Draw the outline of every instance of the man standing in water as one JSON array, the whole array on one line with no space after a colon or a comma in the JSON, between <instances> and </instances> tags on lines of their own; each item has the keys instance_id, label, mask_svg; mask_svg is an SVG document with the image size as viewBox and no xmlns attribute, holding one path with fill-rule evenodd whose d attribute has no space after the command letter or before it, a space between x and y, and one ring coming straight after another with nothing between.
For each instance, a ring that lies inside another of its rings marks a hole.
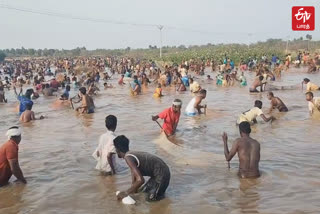
<instances>
[{"instance_id":1,"label":"man standing in water","mask_svg":"<svg viewBox=\"0 0 320 214\"><path fill-rule=\"evenodd\" d=\"M124 192L120 192L117 196L118 200L121 200L129 195L137 192L141 186L141 190L147 193L147 201L155 201L160 200L163 198L170 181L170 171L167 165L163 160L156 156L145 152L139 152L129 151L129 140L123 135L114 138L114 145L119 158L123 158L126 162L130 169L132 177L132 182L131 186L128 190ZM150 179L145 183L144 176L150 177ZM142 188L143 183L144 185Z\"/></svg>"},{"instance_id":2,"label":"man standing in water","mask_svg":"<svg viewBox=\"0 0 320 214\"><path fill-rule=\"evenodd\" d=\"M77 111L82 114L85 113L89 114L94 113L94 105L93 100L90 96L86 94L86 89L85 87L81 87L79 90L79 94L80 98L79 102L81 101L82 103L80 107L76 108L76 112Z\"/></svg>"},{"instance_id":3,"label":"man standing in water","mask_svg":"<svg viewBox=\"0 0 320 214\"><path fill-rule=\"evenodd\" d=\"M267 96L270 101L271 99L271 106L269 112L270 113L271 113L273 109L277 108L279 111L280 112L287 112L288 110L288 109L285 104L284 104L280 98L276 97L275 98L273 92L269 92Z\"/></svg>"},{"instance_id":4,"label":"man standing in water","mask_svg":"<svg viewBox=\"0 0 320 214\"><path fill-rule=\"evenodd\" d=\"M163 124L162 128L166 135L169 136L175 134L177 126L179 122L180 115L182 103L183 102L179 99L175 99L173 102L172 107L166 109L158 115L154 116L152 116L152 120L155 121L160 118L164 120L164 124Z\"/></svg>"},{"instance_id":5,"label":"man standing in water","mask_svg":"<svg viewBox=\"0 0 320 214\"><path fill-rule=\"evenodd\" d=\"M242 113L239 117L237 121L237 124L241 124L240 123L245 121L251 123L257 123L257 119L256 121L257 116L259 116L266 122L271 121L276 119L272 116L268 118L264 115L261 109L262 109L262 103L260 100L256 100L253 108L247 111Z\"/></svg>"},{"instance_id":6,"label":"man standing in water","mask_svg":"<svg viewBox=\"0 0 320 214\"><path fill-rule=\"evenodd\" d=\"M32 105L29 103L27 103L26 106L26 110L22 113L20 117L20 121L26 123L31 121L32 120L37 120L37 118L35 116L34 112L32 110ZM39 119L40 120L45 118L41 115Z\"/></svg>"},{"instance_id":7,"label":"man standing in water","mask_svg":"<svg viewBox=\"0 0 320 214\"><path fill-rule=\"evenodd\" d=\"M249 122L242 122L239 126L240 134L241 138L236 139L230 151L227 144L228 138L227 134L224 132L222 137L224 144L224 151L226 159L228 162L232 160L236 153L238 153L239 161L239 167L238 176L241 178L256 178L260 176L259 168L260 154L260 146L259 142L255 140L250 137L251 130Z\"/></svg>"},{"instance_id":8,"label":"man standing in water","mask_svg":"<svg viewBox=\"0 0 320 214\"><path fill-rule=\"evenodd\" d=\"M0 186L6 185L13 174L19 181L20 181L25 184L27 183L25 179L19 164L18 157L18 146L21 141L21 132L19 128L15 126L10 128L9 129L6 134L8 138L8 141L1 146L0 149Z\"/></svg>"},{"instance_id":9,"label":"man standing in water","mask_svg":"<svg viewBox=\"0 0 320 214\"><path fill-rule=\"evenodd\" d=\"M24 94L26 95L21 95L22 93L22 87L20 90L19 94L17 94L16 89L14 86L14 92L16 95L20 103L19 108L19 114L21 115L26 109L26 105L29 104L32 106L33 105L33 101L31 100L31 96L34 92L33 89L27 89L26 93Z\"/></svg>"},{"instance_id":10,"label":"man standing in water","mask_svg":"<svg viewBox=\"0 0 320 214\"><path fill-rule=\"evenodd\" d=\"M200 105L201 101L206 98L206 93L208 92L204 89L201 89L198 95L192 99L189 103L186 108L186 114L189 116L194 116L198 113L199 114L203 113L201 111L202 107L204 110L206 107L206 105Z\"/></svg>"},{"instance_id":11,"label":"man standing in water","mask_svg":"<svg viewBox=\"0 0 320 214\"><path fill-rule=\"evenodd\" d=\"M309 105L309 112L311 116L315 111L320 112L320 97L314 97L313 93L311 92L307 92L306 95L306 100L308 101Z\"/></svg>"},{"instance_id":12,"label":"man standing in water","mask_svg":"<svg viewBox=\"0 0 320 214\"><path fill-rule=\"evenodd\" d=\"M259 75L259 78L254 80L254 83L253 81L252 85L249 90L251 94L252 93L257 93L260 92L256 89L260 86L260 91L263 92L263 85L266 83L263 83L264 76L263 78L262 74L260 77Z\"/></svg>"},{"instance_id":13,"label":"man standing in water","mask_svg":"<svg viewBox=\"0 0 320 214\"><path fill-rule=\"evenodd\" d=\"M113 141L116 137L117 136L113 133L116 129L117 125L117 118L113 115L108 115L105 119L105 125L107 129L107 132L100 136L99 140L99 144L95 151L93 155L94 157L97 161L96 169L100 171L102 175L112 175L116 173L116 162L115 153L116 153Z\"/></svg>"}]
</instances>

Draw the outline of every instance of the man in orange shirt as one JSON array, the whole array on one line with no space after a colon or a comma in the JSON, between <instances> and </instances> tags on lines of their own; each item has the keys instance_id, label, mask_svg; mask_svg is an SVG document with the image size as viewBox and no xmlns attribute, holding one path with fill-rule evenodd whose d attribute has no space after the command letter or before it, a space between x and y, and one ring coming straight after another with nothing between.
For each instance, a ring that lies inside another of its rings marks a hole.
<instances>
[{"instance_id":1,"label":"man in orange shirt","mask_svg":"<svg viewBox=\"0 0 320 214\"><path fill-rule=\"evenodd\" d=\"M18 144L20 143L21 139L21 132L19 128L15 126L8 129L6 136L7 134L8 138L8 141L1 146L0 149L0 186L3 186L7 184L12 175L14 175L17 179L23 183L27 183L24 177L19 164L18 159Z\"/></svg>"},{"instance_id":2,"label":"man in orange shirt","mask_svg":"<svg viewBox=\"0 0 320 214\"><path fill-rule=\"evenodd\" d=\"M182 101L178 99L175 99L171 108L166 109L158 115L154 116L152 116L152 120L155 121L160 118L164 120L164 123L162 127L163 130L167 136L173 135L175 132L179 121L182 103Z\"/></svg>"}]
</instances>

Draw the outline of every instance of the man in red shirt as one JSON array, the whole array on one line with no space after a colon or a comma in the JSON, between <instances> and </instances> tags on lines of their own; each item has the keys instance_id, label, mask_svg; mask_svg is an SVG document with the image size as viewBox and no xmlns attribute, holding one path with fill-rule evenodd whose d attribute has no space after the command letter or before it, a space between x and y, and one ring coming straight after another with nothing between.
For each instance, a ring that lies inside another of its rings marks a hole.
<instances>
[{"instance_id":1,"label":"man in red shirt","mask_svg":"<svg viewBox=\"0 0 320 214\"><path fill-rule=\"evenodd\" d=\"M154 116L152 116L152 120L155 121L160 118L164 120L164 124L163 124L162 128L166 135L169 136L175 134L176 129L179 121L182 103L183 102L179 99L175 99L171 108L166 109L158 115Z\"/></svg>"},{"instance_id":2,"label":"man in red shirt","mask_svg":"<svg viewBox=\"0 0 320 214\"><path fill-rule=\"evenodd\" d=\"M60 86L60 84L54 77L50 82L50 87L54 89L56 92Z\"/></svg>"},{"instance_id":3,"label":"man in red shirt","mask_svg":"<svg viewBox=\"0 0 320 214\"><path fill-rule=\"evenodd\" d=\"M7 131L8 141L1 146L0 149L0 187L6 185L13 174L19 181L21 181L22 183L26 183L26 181L19 165L18 158L18 144L20 143L21 139L21 132L19 128L15 126L13 127L12 127Z\"/></svg>"}]
</instances>

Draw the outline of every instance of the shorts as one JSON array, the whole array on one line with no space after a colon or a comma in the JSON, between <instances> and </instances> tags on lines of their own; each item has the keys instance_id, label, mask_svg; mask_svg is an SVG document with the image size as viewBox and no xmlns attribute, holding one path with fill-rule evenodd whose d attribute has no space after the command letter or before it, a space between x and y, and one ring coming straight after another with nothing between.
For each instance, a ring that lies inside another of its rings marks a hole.
<instances>
[{"instance_id":1,"label":"shorts","mask_svg":"<svg viewBox=\"0 0 320 214\"><path fill-rule=\"evenodd\" d=\"M186 112L185 114L188 116L196 116L196 113L194 112Z\"/></svg>"},{"instance_id":2,"label":"shorts","mask_svg":"<svg viewBox=\"0 0 320 214\"><path fill-rule=\"evenodd\" d=\"M281 106L283 107L279 108L279 112L288 112L288 108L285 106Z\"/></svg>"},{"instance_id":3,"label":"shorts","mask_svg":"<svg viewBox=\"0 0 320 214\"><path fill-rule=\"evenodd\" d=\"M168 167L155 167L155 174L158 176L152 177L148 180L144 186L144 187L143 191L147 193L147 197L146 200L149 201L158 201L164 198L165 192L170 182L170 176L171 178L170 172Z\"/></svg>"},{"instance_id":4,"label":"shorts","mask_svg":"<svg viewBox=\"0 0 320 214\"><path fill-rule=\"evenodd\" d=\"M243 82L241 82L241 86L247 86L247 82L245 81Z\"/></svg>"},{"instance_id":5,"label":"shorts","mask_svg":"<svg viewBox=\"0 0 320 214\"><path fill-rule=\"evenodd\" d=\"M90 114L94 113L94 109L93 108L89 108L91 109L88 109L88 114Z\"/></svg>"},{"instance_id":6,"label":"shorts","mask_svg":"<svg viewBox=\"0 0 320 214\"><path fill-rule=\"evenodd\" d=\"M251 89L250 87L249 92L252 93L258 93L260 92L256 89Z\"/></svg>"}]
</instances>

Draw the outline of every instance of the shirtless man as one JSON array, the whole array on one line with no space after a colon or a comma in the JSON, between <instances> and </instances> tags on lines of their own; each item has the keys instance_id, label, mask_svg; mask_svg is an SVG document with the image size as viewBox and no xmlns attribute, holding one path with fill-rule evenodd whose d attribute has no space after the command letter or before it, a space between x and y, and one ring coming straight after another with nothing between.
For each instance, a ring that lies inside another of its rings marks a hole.
<instances>
[{"instance_id":1,"label":"shirtless man","mask_svg":"<svg viewBox=\"0 0 320 214\"><path fill-rule=\"evenodd\" d=\"M34 112L32 110L32 105L29 103L27 103L26 106L26 110L22 113L20 117L20 121L26 123L31 121L32 120L38 120L35 116ZM44 119L44 117L42 116L40 116L39 120Z\"/></svg>"},{"instance_id":2,"label":"shirtless man","mask_svg":"<svg viewBox=\"0 0 320 214\"><path fill-rule=\"evenodd\" d=\"M249 90L251 93L255 93L260 92L256 89L260 86L260 91L263 92L263 85L266 84L262 82L264 78L263 76L259 76L259 78L254 80L254 83L253 81L252 85Z\"/></svg>"},{"instance_id":3,"label":"shirtless man","mask_svg":"<svg viewBox=\"0 0 320 214\"><path fill-rule=\"evenodd\" d=\"M279 111L280 112L288 112L288 109L281 99L277 97L274 97L274 96L273 92L269 92L267 96L270 101L271 99L271 106L269 112L270 113L271 113L273 109L277 108Z\"/></svg>"},{"instance_id":4,"label":"shirtless man","mask_svg":"<svg viewBox=\"0 0 320 214\"><path fill-rule=\"evenodd\" d=\"M89 87L88 90L88 95L93 96L93 95L97 95L97 92L101 90L96 86L94 82L92 82Z\"/></svg>"},{"instance_id":5,"label":"shirtless man","mask_svg":"<svg viewBox=\"0 0 320 214\"><path fill-rule=\"evenodd\" d=\"M186 114L189 116L196 116L194 115L199 114L203 113L201 111L202 107L204 109L208 106L204 105L200 105L202 100L206 98L206 93L208 92L204 89L202 89L198 92L200 93L190 101L186 108Z\"/></svg>"},{"instance_id":6,"label":"shirtless man","mask_svg":"<svg viewBox=\"0 0 320 214\"><path fill-rule=\"evenodd\" d=\"M249 122L242 122L239 126L240 134L241 138L236 139L230 151L227 144L228 138L227 134L224 132L222 137L224 144L224 151L226 159L228 162L232 160L236 153L238 153L239 161L239 167L238 176L241 178L256 178L260 176L259 168L260 154L260 146L259 142L255 140L250 137L251 130Z\"/></svg>"},{"instance_id":7,"label":"shirtless man","mask_svg":"<svg viewBox=\"0 0 320 214\"><path fill-rule=\"evenodd\" d=\"M86 94L86 89L85 87L81 87L79 90L79 94L80 98L79 102L81 101L82 103L80 107L76 108L76 111L83 114L84 113L85 113L89 114L94 113L94 108L95 108L93 100L90 96Z\"/></svg>"}]
</instances>

